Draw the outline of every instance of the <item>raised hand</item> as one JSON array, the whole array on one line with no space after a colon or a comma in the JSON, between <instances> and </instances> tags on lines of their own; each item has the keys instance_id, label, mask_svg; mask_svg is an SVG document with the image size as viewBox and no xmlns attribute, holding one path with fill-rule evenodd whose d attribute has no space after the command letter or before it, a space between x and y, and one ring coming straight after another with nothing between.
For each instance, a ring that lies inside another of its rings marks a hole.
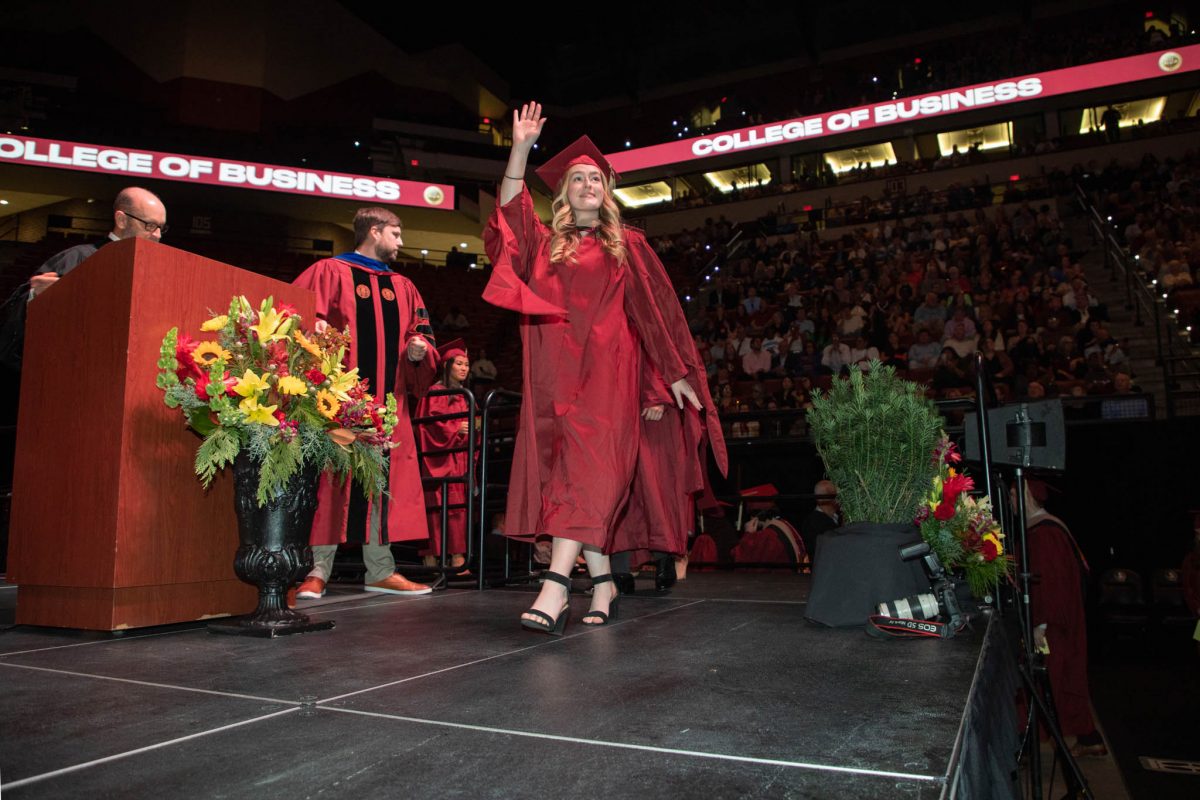
<instances>
[{"instance_id":1,"label":"raised hand","mask_svg":"<svg viewBox=\"0 0 1200 800\"><path fill-rule=\"evenodd\" d=\"M524 104L519 111L514 110L512 132L513 148L522 150L528 154L540 135L546 118L542 117L542 107L537 101Z\"/></svg>"}]
</instances>

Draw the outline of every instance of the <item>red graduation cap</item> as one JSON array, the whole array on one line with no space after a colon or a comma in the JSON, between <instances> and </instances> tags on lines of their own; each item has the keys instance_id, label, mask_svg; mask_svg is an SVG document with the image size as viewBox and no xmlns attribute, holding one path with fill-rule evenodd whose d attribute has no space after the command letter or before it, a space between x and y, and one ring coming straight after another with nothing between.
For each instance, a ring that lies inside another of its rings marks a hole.
<instances>
[{"instance_id":1,"label":"red graduation cap","mask_svg":"<svg viewBox=\"0 0 1200 800\"><path fill-rule=\"evenodd\" d=\"M556 190L570 167L580 164L588 164L598 168L615 183L619 177L605 157L588 136L584 135L571 144L540 167L534 171L552 191Z\"/></svg>"},{"instance_id":2,"label":"red graduation cap","mask_svg":"<svg viewBox=\"0 0 1200 800\"><path fill-rule=\"evenodd\" d=\"M463 339L459 338L447 343L438 349L442 362L450 362L457 356L468 356L466 345Z\"/></svg>"}]
</instances>

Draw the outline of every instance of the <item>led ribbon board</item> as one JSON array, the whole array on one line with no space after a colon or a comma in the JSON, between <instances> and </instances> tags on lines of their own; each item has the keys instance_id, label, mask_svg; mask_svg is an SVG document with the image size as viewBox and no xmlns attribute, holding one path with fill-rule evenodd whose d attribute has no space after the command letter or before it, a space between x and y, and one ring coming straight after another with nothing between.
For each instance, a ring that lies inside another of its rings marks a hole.
<instances>
[{"instance_id":1,"label":"led ribbon board","mask_svg":"<svg viewBox=\"0 0 1200 800\"><path fill-rule=\"evenodd\" d=\"M254 189L318 197L369 201L450 211L454 210L454 188L447 185L261 164L227 159L173 154L144 150L8 135L0 137L0 164L7 163L209 185Z\"/></svg>"},{"instance_id":2,"label":"led ribbon board","mask_svg":"<svg viewBox=\"0 0 1200 800\"><path fill-rule=\"evenodd\" d=\"M744 128L711 136L691 138L605 155L615 171L622 173L703 159L738 151L758 149L794 141L815 139L857 130L865 130L990 107L1007 106L1030 100L1058 96L1193 71L1200 69L1200 44L1175 49L1144 54L990 82L954 89Z\"/></svg>"}]
</instances>

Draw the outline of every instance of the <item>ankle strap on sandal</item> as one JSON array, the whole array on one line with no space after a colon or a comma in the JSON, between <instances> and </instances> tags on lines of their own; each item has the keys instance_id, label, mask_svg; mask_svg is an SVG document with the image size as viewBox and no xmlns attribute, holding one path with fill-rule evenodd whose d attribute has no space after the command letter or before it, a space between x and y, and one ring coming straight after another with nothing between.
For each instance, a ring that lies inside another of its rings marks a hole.
<instances>
[{"instance_id":1,"label":"ankle strap on sandal","mask_svg":"<svg viewBox=\"0 0 1200 800\"><path fill-rule=\"evenodd\" d=\"M602 583L609 582L613 582L613 577L611 573L592 577L591 579L594 586Z\"/></svg>"},{"instance_id":2,"label":"ankle strap on sandal","mask_svg":"<svg viewBox=\"0 0 1200 800\"><path fill-rule=\"evenodd\" d=\"M572 583L570 578L559 573L548 570L543 573L544 580L548 580L559 584L565 587L569 593L572 586Z\"/></svg>"}]
</instances>

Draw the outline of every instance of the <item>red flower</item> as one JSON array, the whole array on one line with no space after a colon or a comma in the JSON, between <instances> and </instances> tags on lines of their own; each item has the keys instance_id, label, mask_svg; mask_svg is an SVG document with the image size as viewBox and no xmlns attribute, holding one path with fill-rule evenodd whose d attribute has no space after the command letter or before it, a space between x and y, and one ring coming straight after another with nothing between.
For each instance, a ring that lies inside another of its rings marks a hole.
<instances>
[{"instance_id":1,"label":"red flower","mask_svg":"<svg viewBox=\"0 0 1200 800\"><path fill-rule=\"evenodd\" d=\"M281 410L277 409L273 415L281 424L287 421L285 413Z\"/></svg>"},{"instance_id":2,"label":"red flower","mask_svg":"<svg viewBox=\"0 0 1200 800\"><path fill-rule=\"evenodd\" d=\"M297 315L297 309L291 304L284 303L279 305L277 309L282 316L285 317Z\"/></svg>"},{"instance_id":3,"label":"red flower","mask_svg":"<svg viewBox=\"0 0 1200 800\"><path fill-rule=\"evenodd\" d=\"M962 492L970 490L974 488L973 479L966 475L962 474L958 474L954 476L946 479L943 486L943 501L952 505L956 502L958 497Z\"/></svg>"},{"instance_id":4,"label":"red flower","mask_svg":"<svg viewBox=\"0 0 1200 800\"><path fill-rule=\"evenodd\" d=\"M990 539L986 539L982 543L980 550L981 553L985 562L990 562L995 560L999 555L998 549L994 541Z\"/></svg>"},{"instance_id":5,"label":"red flower","mask_svg":"<svg viewBox=\"0 0 1200 800\"><path fill-rule=\"evenodd\" d=\"M914 524L919 525L923 524L930 516L930 511L927 505L923 503L919 508L914 520Z\"/></svg>"},{"instance_id":6,"label":"red flower","mask_svg":"<svg viewBox=\"0 0 1200 800\"><path fill-rule=\"evenodd\" d=\"M190 377L198 381L207 374L195 361L192 356L192 352L199 343L186 335L180 335L177 340L177 344L175 356L179 366L176 370L176 375L181 382Z\"/></svg>"},{"instance_id":7,"label":"red flower","mask_svg":"<svg viewBox=\"0 0 1200 800\"><path fill-rule=\"evenodd\" d=\"M277 340L269 344L267 348L268 362L278 368L286 366L288 358L287 346L285 340Z\"/></svg>"},{"instance_id":8,"label":"red flower","mask_svg":"<svg viewBox=\"0 0 1200 800\"><path fill-rule=\"evenodd\" d=\"M205 371L196 382L195 391L197 398L203 402L207 403L211 400L207 394L207 388L211 382L209 374ZM225 372L222 381L225 393L230 396L237 396L233 389L237 382L237 379L231 376L229 372Z\"/></svg>"},{"instance_id":9,"label":"red flower","mask_svg":"<svg viewBox=\"0 0 1200 800\"><path fill-rule=\"evenodd\" d=\"M320 386L327 380L327 376L317 368L313 368L305 373L305 376L313 385Z\"/></svg>"},{"instance_id":10,"label":"red flower","mask_svg":"<svg viewBox=\"0 0 1200 800\"><path fill-rule=\"evenodd\" d=\"M940 521L947 521L951 519L955 516L955 508L954 503L943 500L934 511L934 518Z\"/></svg>"}]
</instances>

